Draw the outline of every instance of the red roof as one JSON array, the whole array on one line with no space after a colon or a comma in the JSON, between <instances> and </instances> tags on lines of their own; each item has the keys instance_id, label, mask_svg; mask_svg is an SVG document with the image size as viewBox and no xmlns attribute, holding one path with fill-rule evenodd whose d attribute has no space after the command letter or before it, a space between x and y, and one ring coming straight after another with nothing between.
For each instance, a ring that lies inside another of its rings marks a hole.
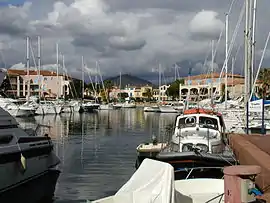
<instances>
[{"instance_id":1,"label":"red roof","mask_svg":"<svg viewBox=\"0 0 270 203\"><path fill-rule=\"evenodd\" d=\"M25 70L24 70L8 69L7 73L9 74L7 75L27 75L27 71ZM57 76L57 73L53 71L43 70L41 70L40 73L41 75L46 76ZM34 70L30 70L29 73L29 75L37 75L38 73L38 71ZM59 75L61 75L60 73Z\"/></svg>"},{"instance_id":2,"label":"red roof","mask_svg":"<svg viewBox=\"0 0 270 203\"><path fill-rule=\"evenodd\" d=\"M211 73L207 74L203 74L191 76L190 77L190 80L203 79L208 79L212 77ZM243 78L245 77L239 74L234 74L228 73L228 75L227 73L228 77L232 77L233 76L235 78ZM220 73L213 73L213 78L218 78L220 77ZM221 76L221 77L225 77L225 73L224 72ZM184 79L188 80L189 78L189 77L185 77Z\"/></svg>"},{"instance_id":3,"label":"red roof","mask_svg":"<svg viewBox=\"0 0 270 203\"><path fill-rule=\"evenodd\" d=\"M27 71L25 70L9 69L8 68L7 73L10 76L23 76L27 75ZM41 70L40 73L42 76L57 76L57 73L53 71L43 70ZM29 75L38 75L38 71L34 70L30 70L29 73ZM66 75L66 78L72 79L72 77ZM63 74L59 74L59 76L63 76Z\"/></svg>"}]
</instances>

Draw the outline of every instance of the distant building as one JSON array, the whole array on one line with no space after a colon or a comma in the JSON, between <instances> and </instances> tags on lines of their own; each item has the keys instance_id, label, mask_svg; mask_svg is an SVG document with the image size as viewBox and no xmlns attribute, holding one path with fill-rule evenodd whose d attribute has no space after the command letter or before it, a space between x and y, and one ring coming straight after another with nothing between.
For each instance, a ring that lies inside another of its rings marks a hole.
<instances>
[{"instance_id":1,"label":"distant building","mask_svg":"<svg viewBox=\"0 0 270 203\"><path fill-rule=\"evenodd\" d=\"M134 97L135 95L136 86L128 86L124 88L123 92L124 92L128 93L129 97Z\"/></svg>"},{"instance_id":2,"label":"distant building","mask_svg":"<svg viewBox=\"0 0 270 203\"><path fill-rule=\"evenodd\" d=\"M11 86L11 89L7 90L7 93L19 97L26 97L27 95L27 81L30 80L30 96L38 96L40 91L41 96L48 97L55 97L59 94L59 97L69 95L71 92L70 88L71 78L63 75L59 75L57 81L57 74L56 72L48 71L44 70L40 71L40 77L38 76L38 72L36 71L30 70L29 73L29 78L26 71L27 70L19 70L9 69L7 73ZM40 90L39 87L39 83L40 85Z\"/></svg>"},{"instance_id":3,"label":"distant building","mask_svg":"<svg viewBox=\"0 0 270 203\"><path fill-rule=\"evenodd\" d=\"M113 86L111 90L110 89L109 98L113 99L117 99L118 98L118 94L121 92L119 88L117 87L119 86Z\"/></svg>"},{"instance_id":4,"label":"distant building","mask_svg":"<svg viewBox=\"0 0 270 203\"><path fill-rule=\"evenodd\" d=\"M159 91L160 93L159 89L153 89L153 99L157 101L159 98Z\"/></svg>"},{"instance_id":5,"label":"distant building","mask_svg":"<svg viewBox=\"0 0 270 203\"><path fill-rule=\"evenodd\" d=\"M148 91L150 91L151 95L152 98L153 96L153 90L152 86L146 85L147 86L142 86L138 87L134 86L128 86L120 91L120 89L116 86L113 87L110 91L109 97L112 99L114 98L118 98L119 93L122 92L123 94L123 92L127 93L129 97L132 97L136 99L144 99L149 98L144 94Z\"/></svg>"},{"instance_id":6,"label":"distant building","mask_svg":"<svg viewBox=\"0 0 270 203\"><path fill-rule=\"evenodd\" d=\"M213 73L213 79L211 74L204 74L187 77L184 78L184 85L180 85L180 100L182 100L186 99L188 94L191 100L200 100L208 98L210 98L211 94L211 86L213 86L213 92L216 96L220 96L222 93L222 87L224 87L225 83L225 74L222 75L220 79L220 73ZM228 73L227 78L228 90L231 97L236 97L241 96L246 93L245 92L244 84L245 82L245 77L241 75L237 74L231 75L233 74Z\"/></svg>"},{"instance_id":7,"label":"distant building","mask_svg":"<svg viewBox=\"0 0 270 203\"><path fill-rule=\"evenodd\" d=\"M171 86L169 85L163 85L159 87L160 97L162 101L164 101L168 100L168 97L166 93L168 88Z\"/></svg>"}]
</instances>

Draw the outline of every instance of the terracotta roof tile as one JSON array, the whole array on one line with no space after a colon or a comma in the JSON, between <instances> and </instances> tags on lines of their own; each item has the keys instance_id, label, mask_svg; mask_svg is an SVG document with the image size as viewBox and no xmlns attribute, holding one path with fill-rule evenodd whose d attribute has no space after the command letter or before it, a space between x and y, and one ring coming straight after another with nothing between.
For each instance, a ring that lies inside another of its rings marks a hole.
<instances>
[{"instance_id":1,"label":"terracotta roof tile","mask_svg":"<svg viewBox=\"0 0 270 203\"><path fill-rule=\"evenodd\" d=\"M7 73L9 74L7 75L27 75L27 71L25 70L24 70L8 69ZM57 76L57 73L53 71L43 70L40 71L41 75L46 76ZM31 75L37 75L38 73L38 71L34 70L30 70L29 73ZM59 74L59 76L61 75L63 74Z\"/></svg>"},{"instance_id":2,"label":"terracotta roof tile","mask_svg":"<svg viewBox=\"0 0 270 203\"><path fill-rule=\"evenodd\" d=\"M199 79L206 79L211 78L211 74L202 74L198 75L190 76L191 81L192 80ZM243 78L245 77L239 74L233 74L234 78ZM213 77L215 78L219 78L220 74L221 73L213 73ZM230 73L228 73L228 77L232 77L232 74ZM225 73L223 73L222 76L223 78L225 75ZM186 79L186 80L190 78L188 77L183 78Z\"/></svg>"},{"instance_id":3,"label":"terracotta roof tile","mask_svg":"<svg viewBox=\"0 0 270 203\"><path fill-rule=\"evenodd\" d=\"M20 76L27 75L27 71L25 70L24 70L8 69L7 72L8 75L11 76ZM57 76L57 73L53 71L43 70L40 71L41 75L46 76ZM36 75L39 73L35 70L30 70L29 73L31 75ZM66 74L66 78L73 79L75 79L70 76L67 76ZM59 74L59 76L63 76L63 74Z\"/></svg>"}]
</instances>

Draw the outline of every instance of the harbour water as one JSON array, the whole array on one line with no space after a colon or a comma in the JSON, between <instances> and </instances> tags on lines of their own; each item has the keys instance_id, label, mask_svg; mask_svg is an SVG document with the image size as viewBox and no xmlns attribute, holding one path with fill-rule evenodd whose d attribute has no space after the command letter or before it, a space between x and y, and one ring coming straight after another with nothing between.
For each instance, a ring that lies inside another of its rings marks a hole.
<instances>
[{"instance_id":1,"label":"harbour water","mask_svg":"<svg viewBox=\"0 0 270 203\"><path fill-rule=\"evenodd\" d=\"M176 114L145 113L142 109L125 109L101 111L95 113L73 114L63 114L55 116L38 116L31 118L20 118L18 120L22 127L27 128L31 127L35 128L37 124L41 124L51 126L51 129L44 129L41 131L48 131L55 143L55 151L61 160L59 167L61 173L56 186L54 203L61 203L86 202L86 200L93 200L113 194L126 182L135 171L136 151L137 144L151 140L152 135L157 136L160 140L165 139L166 132L171 129L174 124Z\"/></svg>"}]
</instances>

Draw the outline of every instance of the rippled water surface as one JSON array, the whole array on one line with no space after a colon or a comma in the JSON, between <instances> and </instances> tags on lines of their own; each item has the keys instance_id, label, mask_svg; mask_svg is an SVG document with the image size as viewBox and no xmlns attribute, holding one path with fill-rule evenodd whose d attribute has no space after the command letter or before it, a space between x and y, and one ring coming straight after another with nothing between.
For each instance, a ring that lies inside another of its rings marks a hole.
<instances>
[{"instance_id":1,"label":"rippled water surface","mask_svg":"<svg viewBox=\"0 0 270 203\"><path fill-rule=\"evenodd\" d=\"M121 110L101 111L96 113L74 114L64 114L56 116L47 116L43 117L37 116L33 118L23 119L17 119L23 127L35 127L37 123L51 126L49 131L51 136L55 143L55 152L61 160L59 167L61 174L56 185L55 196L55 203L87 202L85 200L94 200L105 196L114 194L130 177L135 172L136 148L140 143L149 141L153 134L163 140L167 128L170 128L174 123L176 114L145 113L140 109L119 109Z\"/></svg>"}]
</instances>

